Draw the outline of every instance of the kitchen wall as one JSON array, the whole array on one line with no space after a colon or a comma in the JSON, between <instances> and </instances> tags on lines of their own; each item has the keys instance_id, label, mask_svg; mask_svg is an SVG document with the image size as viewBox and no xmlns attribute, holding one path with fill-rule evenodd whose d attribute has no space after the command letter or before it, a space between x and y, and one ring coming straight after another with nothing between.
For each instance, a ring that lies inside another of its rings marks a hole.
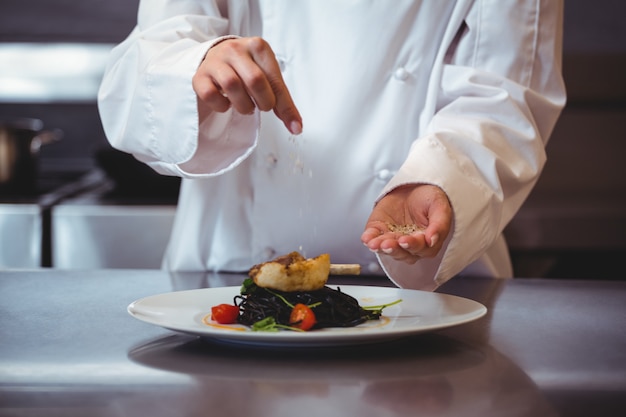
<instances>
[{"instance_id":1,"label":"kitchen wall","mask_svg":"<svg viewBox=\"0 0 626 417\"><path fill-rule=\"evenodd\" d=\"M568 103L547 146L548 163L536 188L507 231L518 275L561 277L577 277L600 276L613 279L626 279L622 265L626 255L626 164L622 161L626 151L626 29L622 19L626 14L626 3L619 0L603 0L591 2L582 0L565 0L564 57L563 71L568 91Z\"/></svg>"},{"instance_id":2,"label":"kitchen wall","mask_svg":"<svg viewBox=\"0 0 626 417\"><path fill-rule=\"evenodd\" d=\"M62 70L65 63L69 73L74 63L65 61L57 55L47 56L44 50L83 47L87 50L91 47L92 59L101 62L103 54L127 35L135 24L138 0L1 0L0 5L0 48L22 44L26 47L44 47L40 54L50 59L32 60L28 57L11 65L28 68L21 73L32 74L34 79L38 74L44 76L54 69ZM23 99L7 98L0 80L0 120L21 117L41 118L47 127L63 129L65 136L63 140L53 145L42 148L41 161L42 172L72 171L84 172L94 167L94 153L99 149L108 147L100 123L95 102L95 90L81 90L65 96L37 97L35 93ZM75 74L76 79L67 86L69 91L80 88L79 74ZM0 61L0 69L10 64ZM90 73L91 77L99 75ZM59 80L53 82L58 85Z\"/></svg>"},{"instance_id":3,"label":"kitchen wall","mask_svg":"<svg viewBox=\"0 0 626 417\"><path fill-rule=\"evenodd\" d=\"M622 160L626 150L626 28L622 21L626 13L626 2L619 0L566 0L564 44L564 74L568 88L569 102L548 145L549 161L536 189L507 230L517 275L556 277L599 276L618 279L626 278L620 267L626 253L626 165ZM59 43L84 44L108 48L123 39L134 25L138 0L3 0L0 4L0 46L15 43L34 43L45 46ZM40 117L50 127L59 127L66 132L65 140L42 150L43 171L67 170L86 171L94 166L94 151L108 146L100 126L94 98L65 98L61 100L2 100L0 90L0 119L21 116ZM45 70L49 62L34 63Z\"/></svg>"}]
</instances>

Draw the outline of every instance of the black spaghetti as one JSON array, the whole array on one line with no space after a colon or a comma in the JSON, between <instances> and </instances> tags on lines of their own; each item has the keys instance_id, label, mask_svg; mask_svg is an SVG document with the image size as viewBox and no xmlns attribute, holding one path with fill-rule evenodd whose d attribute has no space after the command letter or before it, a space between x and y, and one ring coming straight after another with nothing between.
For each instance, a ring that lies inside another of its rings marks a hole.
<instances>
[{"instance_id":1,"label":"black spaghetti","mask_svg":"<svg viewBox=\"0 0 626 417\"><path fill-rule=\"evenodd\" d=\"M362 307L355 298L343 292L339 288L335 289L325 286L319 290L287 292L259 287L251 279L245 281L240 294L235 296L234 303L239 307L240 311L238 322L245 325L251 326L269 319L277 324L285 326L290 326L290 316L294 306L298 304L303 304L309 306L315 314L316 322L313 329L317 329L329 327L353 327L370 320L376 320L380 318L383 308L389 305L366 308Z\"/></svg>"}]
</instances>

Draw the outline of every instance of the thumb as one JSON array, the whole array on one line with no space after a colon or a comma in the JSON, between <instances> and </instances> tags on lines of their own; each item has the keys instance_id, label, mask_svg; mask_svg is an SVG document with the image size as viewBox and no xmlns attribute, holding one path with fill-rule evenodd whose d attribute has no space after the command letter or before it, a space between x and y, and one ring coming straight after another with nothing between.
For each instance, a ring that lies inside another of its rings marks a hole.
<instances>
[{"instance_id":1,"label":"thumb","mask_svg":"<svg viewBox=\"0 0 626 417\"><path fill-rule=\"evenodd\" d=\"M432 248L442 244L449 234L451 227L451 210L449 210L449 206L441 207L443 205L436 204L430 209L428 225L424 232L427 245Z\"/></svg>"}]
</instances>

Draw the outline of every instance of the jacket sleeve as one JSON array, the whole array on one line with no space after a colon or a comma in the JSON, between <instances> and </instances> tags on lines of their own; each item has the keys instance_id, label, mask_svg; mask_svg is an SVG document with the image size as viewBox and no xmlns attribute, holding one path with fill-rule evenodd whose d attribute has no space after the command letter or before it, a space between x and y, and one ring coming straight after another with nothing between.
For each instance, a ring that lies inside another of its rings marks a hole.
<instances>
[{"instance_id":1,"label":"jacket sleeve","mask_svg":"<svg viewBox=\"0 0 626 417\"><path fill-rule=\"evenodd\" d=\"M447 193L453 209L454 225L443 252L436 259L423 259L413 266L393 261L384 254L379 258L388 275L400 286L411 287L411 281L417 276L434 279L435 285L440 285L485 254L500 239L503 229L519 209L536 182L546 161L545 146L565 102L565 90L561 74L562 0L506 0L495 2L476 0L469 7L451 42L447 45L434 69L430 89L434 99L431 103L433 110L419 139L414 142L407 159L384 192L403 184L426 183L437 185Z\"/></svg>"},{"instance_id":2,"label":"jacket sleeve","mask_svg":"<svg viewBox=\"0 0 626 417\"><path fill-rule=\"evenodd\" d=\"M216 43L230 36L228 20L222 16L216 1L170 0L142 0L139 6L137 26L126 39L112 50L98 95L98 106L105 133L113 147L132 154L161 173L186 177L218 175L241 162L252 150L256 143L259 114L243 116L233 111L201 114L191 80L207 50ZM210 146L211 152L205 152Z\"/></svg>"}]
</instances>

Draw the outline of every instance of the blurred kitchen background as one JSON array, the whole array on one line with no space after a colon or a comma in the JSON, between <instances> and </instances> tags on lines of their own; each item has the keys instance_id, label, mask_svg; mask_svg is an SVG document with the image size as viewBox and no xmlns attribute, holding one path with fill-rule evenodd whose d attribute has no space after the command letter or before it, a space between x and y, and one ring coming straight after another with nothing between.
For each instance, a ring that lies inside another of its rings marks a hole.
<instances>
[{"instance_id":1,"label":"blurred kitchen background","mask_svg":"<svg viewBox=\"0 0 626 417\"><path fill-rule=\"evenodd\" d=\"M0 0L0 164L0 268L158 268L169 235L178 189L179 179L158 176L128 156L112 150L105 140L96 108L96 94L108 51L125 37L135 24L138 0ZM548 145L549 162L534 192L506 231L518 277L625 279L622 265L626 257L626 24L626 2L619 0L566 0L564 44L564 74L570 100ZM21 174L16 174L8 165L14 141L29 142L30 154L20 160Z\"/></svg>"}]
</instances>

